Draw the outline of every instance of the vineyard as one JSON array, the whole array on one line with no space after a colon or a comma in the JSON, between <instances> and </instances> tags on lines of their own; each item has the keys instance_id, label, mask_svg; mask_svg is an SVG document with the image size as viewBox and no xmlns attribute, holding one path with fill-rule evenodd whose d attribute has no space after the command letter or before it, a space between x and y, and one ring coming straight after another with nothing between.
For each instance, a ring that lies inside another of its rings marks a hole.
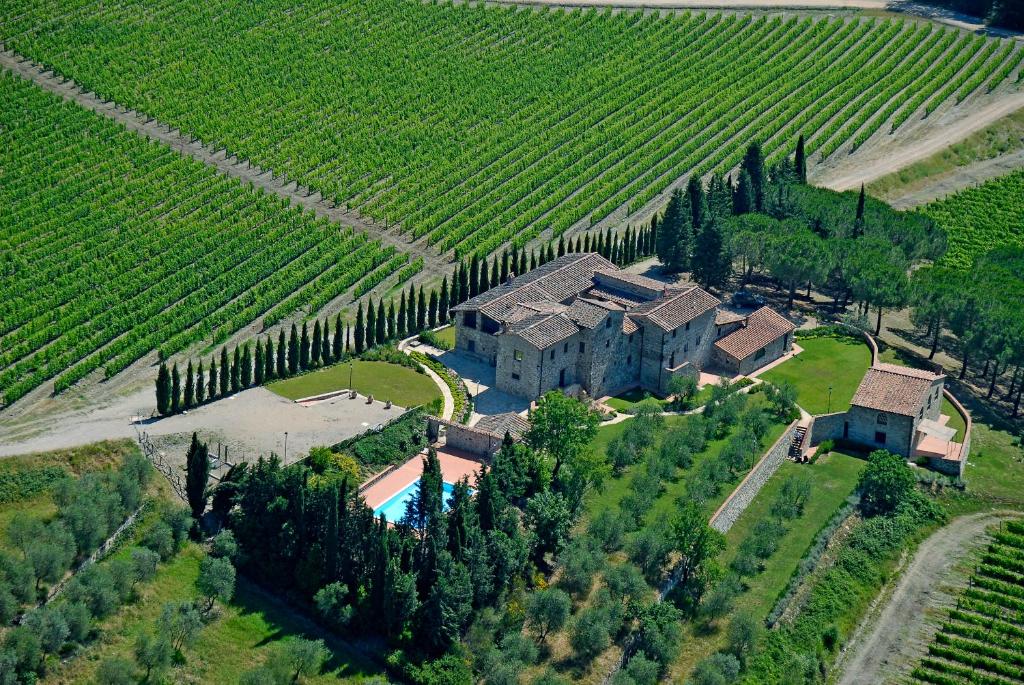
<instances>
[{"instance_id":1,"label":"vineyard","mask_svg":"<svg viewBox=\"0 0 1024 685\"><path fill-rule=\"evenodd\" d=\"M127 132L114 123L56 98L17 78L0 73L0 126L5 144L0 152L0 363L0 393L8 404L53 377L58 392L101 367L108 378L156 348L167 356L203 339L221 340L264 314L269 324L301 307L317 310L361 281L397 271L407 260L366 237L289 206L287 202L252 189L174 151Z\"/></svg>"},{"instance_id":2,"label":"vineyard","mask_svg":"<svg viewBox=\"0 0 1024 685\"><path fill-rule=\"evenodd\" d=\"M968 588L961 595L928 648L929 654L913 672L915 681L944 685L975 683L982 685L1011 685L1024 681L1024 522L1008 522L1001 531L994 534L994 539L983 555Z\"/></svg>"},{"instance_id":3,"label":"vineyard","mask_svg":"<svg viewBox=\"0 0 1024 685\"><path fill-rule=\"evenodd\" d=\"M841 154L878 133L886 135L911 121L997 88L1017 89L1024 47L924 22L692 13L670 15L527 9L399 0L277 0L240 4L231 0L10 1L0 8L0 36L8 46L101 94L310 187L365 216L400 225L406 234L458 255L489 253L508 240L520 246L549 227L556 236L581 222L597 222L623 207L635 212L690 171L726 173L738 163L749 139L760 138L771 161L779 161L804 133L810 153Z\"/></svg>"},{"instance_id":4,"label":"vineyard","mask_svg":"<svg viewBox=\"0 0 1024 685\"><path fill-rule=\"evenodd\" d=\"M1003 177L989 181L980 186L964 190L956 194L928 205L923 211L947 232L948 248L944 261L959 267L969 267L973 258L995 247L1024 244L1024 171L1018 171Z\"/></svg>"}]
</instances>

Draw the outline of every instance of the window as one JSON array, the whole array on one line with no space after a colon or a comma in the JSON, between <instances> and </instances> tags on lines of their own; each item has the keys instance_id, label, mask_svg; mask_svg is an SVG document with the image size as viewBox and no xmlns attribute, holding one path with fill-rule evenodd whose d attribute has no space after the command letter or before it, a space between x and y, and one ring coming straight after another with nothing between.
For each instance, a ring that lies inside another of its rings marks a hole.
<instances>
[{"instance_id":1,"label":"window","mask_svg":"<svg viewBox=\"0 0 1024 685\"><path fill-rule=\"evenodd\" d=\"M688 343L685 343L684 346L684 355L688 354Z\"/></svg>"},{"instance_id":2,"label":"window","mask_svg":"<svg viewBox=\"0 0 1024 685\"><path fill-rule=\"evenodd\" d=\"M931 408L932 400L931 396L929 396L927 402L927 408L929 409Z\"/></svg>"},{"instance_id":3,"label":"window","mask_svg":"<svg viewBox=\"0 0 1024 685\"><path fill-rule=\"evenodd\" d=\"M555 356L555 350L553 347L550 351L549 355L549 359L552 360L554 360Z\"/></svg>"},{"instance_id":4,"label":"window","mask_svg":"<svg viewBox=\"0 0 1024 685\"><path fill-rule=\"evenodd\" d=\"M674 339L676 338L678 329L674 329L672 332L672 336L670 336Z\"/></svg>"},{"instance_id":5,"label":"window","mask_svg":"<svg viewBox=\"0 0 1024 685\"><path fill-rule=\"evenodd\" d=\"M690 323L688 320L685 325L685 330L688 331L690 330Z\"/></svg>"},{"instance_id":6,"label":"window","mask_svg":"<svg viewBox=\"0 0 1024 685\"><path fill-rule=\"evenodd\" d=\"M476 328L477 324L476 311L467 311L463 313L463 325L470 328Z\"/></svg>"},{"instance_id":7,"label":"window","mask_svg":"<svg viewBox=\"0 0 1024 685\"><path fill-rule=\"evenodd\" d=\"M766 353L766 349L764 348L760 348L755 355L755 360L758 360L764 357Z\"/></svg>"},{"instance_id":8,"label":"window","mask_svg":"<svg viewBox=\"0 0 1024 685\"><path fill-rule=\"evenodd\" d=\"M610 316L608 316L605 322L605 326L606 328L610 328L612 324L612 320Z\"/></svg>"},{"instance_id":9,"label":"window","mask_svg":"<svg viewBox=\"0 0 1024 685\"><path fill-rule=\"evenodd\" d=\"M567 355L568 351L569 346L567 341L563 346L563 353Z\"/></svg>"},{"instance_id":10,"label":"window","mask_svg":"<svg viewBox=\"0 0 1024 685\"><path fill-rule=\"evenodd\" d=\"M718 326L716 335L719 337L721 337L721 327L719 327Z\"/></svg>"},{"instance_id":11,"label":"window","mask_svg":"<svg viewBox=\"0 0 1024 685\"><path fill-rule=\"evenodd\" d=\"M513 372L511 375L512 380L520 380L520 374Z\"/></svg>"},{"instance_id":12,"label":"window","mask_svg":"<svg viewBox=\"0 0 1024 685\"><path fill-rule=\"evenodd\" d=\"M631 345L633 342L633 334L630 334L628 337L628 341Z\"/></svg>"},{"instance_id":13,"label":"window","mask_svg":"<svg viewBox=\"0 0 1024 685\"><path fill-rule=\"evenodd\" d=\"M579 353L582 354L585 352L585 343L581 341L579 344Z\"/></svg>"},{"instance_id":14,"label":"window","mask_svg":"<svg viewBox=\"0 0 1024 685\"><path fill-rule=\"evenodd\" d=\"M519 350L514 350L513 355L514 360L517 361L522 361L523 359L523 352Z\"/></svg>"},{"instance_id":15,"label":"window","mask_svg":"<svg viewBox=\"0 0 1024 685\"><path fill-rule=\"evenodd\" d=\"M886 437L887 437L885 432L875 431L875 442L882 445L886 444Z\"/></svg>"},{"instance_id":16,"label":"window","mask_svg":"<svg viewBox=\"0 0 1024 685\"><path fill-rule=\"evenodd\" d=\"M876 419L876 423L880 425L887 425L888 421L887 415L883 413L879 413Z\"/></svg>"},{"instance_id":17,"label":"window","mask_svg":"<svg viewBox=\"0 0 1024 685\"><path fill-rule=\"evenodd\" d=\"M921 408L919 412L919 419L923 419L924 412L924 408Z\"/></svg>"}]
</instances>

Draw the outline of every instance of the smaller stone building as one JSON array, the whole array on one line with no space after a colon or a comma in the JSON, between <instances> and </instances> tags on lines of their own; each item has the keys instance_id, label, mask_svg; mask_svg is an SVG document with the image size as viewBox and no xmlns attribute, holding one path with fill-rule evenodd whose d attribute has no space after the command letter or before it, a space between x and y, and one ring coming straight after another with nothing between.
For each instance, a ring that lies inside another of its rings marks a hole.
<instances>
[{"instance_id":1,"label":"smaller stone building","mask_svg":"<svg viewBox=\"0 0 1024 685\"><path fill-rule=\"evenodd\" d=\"M726 370L740 375L746 375L792 351L794 324L765 305L745 318L722 317L720 322L716 319L720 336L714 347L714 360L717 365Z\"/></svg>"}]
</instances>

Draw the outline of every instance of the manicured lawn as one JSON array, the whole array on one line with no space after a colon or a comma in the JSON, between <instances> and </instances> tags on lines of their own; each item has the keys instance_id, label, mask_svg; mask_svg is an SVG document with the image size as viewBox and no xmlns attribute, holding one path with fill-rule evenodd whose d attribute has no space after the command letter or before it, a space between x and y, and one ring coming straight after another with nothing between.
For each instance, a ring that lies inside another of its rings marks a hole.
<instances>
[{"instance_id":1,"label":"manicured lawn","mask_svg":"<svg viewBox=\"0 0 1024 685\"><path fill-rule=\"evenodd\" d=\"M363 395L372 395L375 399L383 401L390 400L400 406L407 408L427 404L441 396L440 391L430 377L407 367L386 362L357 360L352 363L352 384L357 392ZM293 400L349 388L350 378L350 363L343 363L297 377L272 383L267 386L272 392Z\"/></svg>"},{"instance_id":2,"label":"manicured lawn","mask_svg":"<svg viewBox=\"0 0 1024 685\"><path fill-rule=\"evenodd\" d=\"M968 492L995 499L1018 506L1024 505L1024 453L1019 440L1006 431L997 430L985 424L974 423L972 429L971 451L964 475Z\"/></svg>"},{"instance_id":3,"label":"manicured lawn","mask_svg":"<svg viewBox=\"0 0 1024 685\"><path fill-rule=\"evenodd\" d=\"M646 399L652 399L657 402L667 411L671 410L669 399L659 399L643 389L636 388L606 400L605 404L614 409L621 412L630 412L637 404ZM692 406L696 407L704 404L711 395L711 386L707 385L699 390L694 398Z\"/></svg>"},{"instance_id":4,"label":"manicured lawn","mask_svg":"<svg viewBox=\"0 0 1024 685\"><path fill-rule=\"evenodd\" d=\"M325 637L314 626L240 578L231 605L220 607L220 613L202 629L194 646L184 649L185 663L170 674L171 682L237 683L243 673L261 665L278 643L299 635L312 639ZM189 600L196 597L195 582L203 552L196 546L191 545L167 564L161 566L156 579L142 589L141 598L135 603L125 607L103 623L101 640L90 645L83 654L64 664L43 682L91 682L96 668L105 659L116 655L131 660L135 637L140 630L152 630L164 602ZM342 681L357 682L366 677L379 674L380 670L337 640L327 640L333 654L323 674L304 682L322 684Z\"/></svg>"},{"instance_id":5,"label":"manicured lawn","mask_svg":"<svg viewBox=\"0 0 1024 685\"><path fill-rule=\"evenodd\" d=\"M450 349L455 347L455 329L453 325L449 325L435 332L435 334L439 339L448 343Z\"/></svg>"},{"instance_id":6,"label":"manicured lawn","mask_svg":"<svg viewBox=\"0 0 1024 685\"><path fill-rule=\"evenodd\" d=\"M941 413L948 416L949 420L946 425L957 430L957 432L953 439L956 442L962 442L964 438L964 434L966 427L965 422L949 400L944 397L942 401L941 409Z\"/></svg>"},{"instance_id":7,"label":"manicured lawn","mask_svg":"<svg viewBox=\"0 0 1024 685\"><path fill-rule=\"evenodd\" d=\"M821 338L797 339L796 343L803 348L803 352L762 375L764 379L777 385L787 381L796 388L798 403L811 414L845 411L870 364L870 350L863 342L850 338ZM831 402L828 394L831 385Z\"/></svg>"}]
</instances>

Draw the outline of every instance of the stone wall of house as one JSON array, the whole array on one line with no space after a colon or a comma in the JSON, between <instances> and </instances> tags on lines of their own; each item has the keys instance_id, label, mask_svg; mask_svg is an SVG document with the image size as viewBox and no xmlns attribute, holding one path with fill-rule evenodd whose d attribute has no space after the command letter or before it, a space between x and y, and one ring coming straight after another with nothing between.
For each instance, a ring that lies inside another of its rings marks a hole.
<instances>
[{"instance_id":1,"label":"stone wall of house","mask_svg":"<svg viewBox=\"0 0 1024 685\"><path fill-rule=\"evenodd\" d=\"M854 406L847 413L847 420L849 424L847 439L868 449L885 449L896 454L909 458L912 452L916 420L910 417ZM875 441L875 431L885 433L885 443ZM884 417L885 423L879 423L879 415Z\"/></svg>"},{"instance_id":2,"label":"stone wall of house","mask_svg":"<svg viewBox=\"0 0 1024 685\"><path fill-rule=\"evenodd\" d=\"M457 312L455 322L455 349L468 354L488 363L494 365L499 346L497 336L480 330L483 316L478 312L473 312L476 316L476 327L467 326L464 321L468 312Z\"/></svg>"},{"instance_id":3,"label":"stone wall of house","mask_svg":"<svg viewBox=\"0 0 1024 685\"><path fill-rule=\"evenodd\" d=\"M712 352L715 339L715 321L716 310L712 309L675 330L675 335L671 332L665 332L651 325L645 326L642 350L643 357L640 376L640 382L643 387L661 393L666 392L671 375L667 369L679 369L689 363L698 371L708 365L712 357Z\"/></svg>"},{"instance_id":4,"label":"stone wall of house","mask_svg":"<svg viewBox=\"0 0 1024 685\"><path fill-rule=\"evenodd\" d=\"M585 352L580 356L578 374L582 386L594 397L600 397L625 387L636 385L639 380L642 349L642 335L640 331L626 335L622 330L624 312L610 312L606 319L607 325L603 322L593 329L587 332Z\"/></svg>"},{"instance_id":5,"label":"stone wall of house","mask_svg":"<svg viewBox=\"0 0 1024 685\"><path fill-rule=\"evenodd\" d=\"M798 423L794 421L768 450L762 458L712 517L710 523L711 527L723 533L728 531L764 485L784 461L789 451Z\"/></svg>"},{"instance_id":6,"label":"stone wall of house","mask_svg":"<svg viewBox=\"0 0 1024 685\"><path fill-rule=\"evenodd\" d=\"M788 334L766 345L764 355L758 358L756 353L751 355L744 359L739 361L737 369L739 374L744 375L748 375L760 368L778 359L791 350L792 346L792 334Z\"/></svg>"},{"instance_id":7,"label":"stone wall of house","mask_svg":"<svg viewBox=\"0 0 1024 685\"><path fill-rule=\"evenodd\" d=\"M445 435L445 446L464 451L488 459L501 448L503 439L488 432L484 431L431 416L427 418L428 426L427 433L429 438L433 441L437 440L442 427Z\"/></svg>"},{"instance_id":8,"label":"stone wall of house","mask_svg":"<svg viewBox=\"0 0 1024 685\"><path fill-rule=\"evenodd\" d=\"M814 416L811 428L810 445L817 445L826 440L839 440L843 438L844 423L848 420L846 411Z\"/></svg>"}]
</instances>

